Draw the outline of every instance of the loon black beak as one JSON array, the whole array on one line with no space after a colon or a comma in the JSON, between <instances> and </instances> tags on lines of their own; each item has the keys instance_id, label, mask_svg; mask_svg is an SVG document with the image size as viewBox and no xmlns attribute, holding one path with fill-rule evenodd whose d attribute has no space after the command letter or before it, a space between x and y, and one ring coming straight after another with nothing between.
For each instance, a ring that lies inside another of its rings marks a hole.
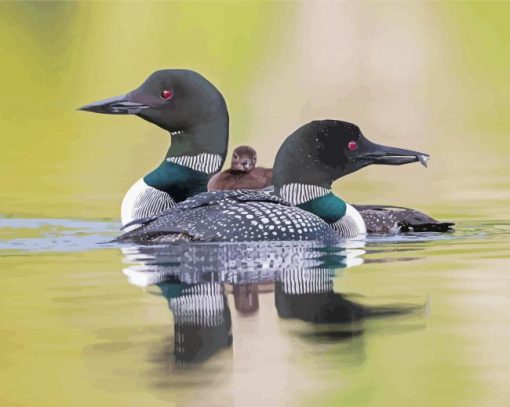
<instances>
[{"instance_id":1,"label":"loon black beak","mask_svg":"<svg viewBox=\"0 0 510 407\"><path fill-rule=\"evenodd\" d=\"M102 100L89 104L83 106L77 109L79 110L92 112L106 114L136 114L149 107L148 105L133 100L132 93L118 96Z\"/></svg>"},{"instance_id":2,"label":"loon black beak","mask_svg":"<svg viewBox=\"0 0 510 407\"><path fill-rule=\"evenodd\" d=\"M375 144L370 142L370 143L358 157L356 157L356 161L362 161L367 165L372 164L395 165L401 165L420 161L419 162L426 167L429 159L430 159L430 155L420 152L398 148Z\"/></svg>"}]
</instances>

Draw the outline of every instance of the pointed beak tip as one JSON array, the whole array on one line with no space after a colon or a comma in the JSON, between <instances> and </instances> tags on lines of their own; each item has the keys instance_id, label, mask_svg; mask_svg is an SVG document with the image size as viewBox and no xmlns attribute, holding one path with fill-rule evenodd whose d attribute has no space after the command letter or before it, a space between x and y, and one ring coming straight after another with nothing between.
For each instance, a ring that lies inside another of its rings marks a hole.
<instances>
[{"instance_id":1,"label":"pointed beak tip","mask_svg":"<svg viewBox=\"0 0 510 407\"><path fill-rule=\"evenodd\" d=\"M95 113L110 114L137 114L143 109L147 108L148 106L142 103L128 100L128 94L118 96L114 97L87 104L77 108L77 110L91 112Z\"/></svg>"},{"instance_id":2,"label":"pointed beak tip","mask_svg":"<svg viewBox=\"0 0 510 407\"><path fill-rule=\"evenodd\" d=\"M81 111L92 112L94 111L93 105L88 104L76 108L77 111Z\"/></svg>"},{"instance_id":3,"label":"pointed beak tip","mask_svg":"<svg viewBox=\"0 0 510 407\"><path fill-rule=\"evenodd\" d=\"M430 155L426 154L421 154L417 156L419 162L426 168L428 168L428 162L430 159Z\"/></svg>"}]
</instances>

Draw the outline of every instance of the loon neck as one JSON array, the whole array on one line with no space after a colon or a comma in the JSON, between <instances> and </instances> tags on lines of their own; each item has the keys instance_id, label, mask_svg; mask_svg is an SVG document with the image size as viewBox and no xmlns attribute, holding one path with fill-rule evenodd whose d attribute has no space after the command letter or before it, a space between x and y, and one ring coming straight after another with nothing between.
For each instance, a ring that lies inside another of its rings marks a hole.
<instances>
[{"instance_id":1,"label":"loon neck","mask_svg":"<svg viewBox=\"0 0 510 407\"><path fill-rule=\"evenodd\" d=\"M222 160L221 165L222 165L227 153L229 133L229 129L228 114L225 117L216 119L198 124L184 129L174 129L170 130L171 140L171 145L167 153L165 158L185 156L195 156L202 153L221 155Z\"/></svg>"},{"instance_id":2,"label":"loon neck","mask_svg":"<svg viewBox=\"0 0 510 407\"><path fill-rule=\"evenodd\" d=\"M172 142L163 162L155 169L143 178L146 184L157 189L168 193L177 203L199 193L207 191L207 183L211 175L220 170L225 160L228 143L228 115L222 119L217 119L199 124L192 127L180 130L176 129L170 131Z\"/></svg>"},{"instance_id":3,"label":"loon neck","mask_svg":"<svg viewBox=\"0 0 510 407\"><path fill-rule=\"evenodd\" d=\"M276 189L277 195L302 209L312 213L320 217L327 223L334 223L340 219L345 215L347 208L346 202L339 197L332 193L331 189L317 185L297 183L290 183L282 186Z\"/></svg>"},{"instance_id":4,"label":"loon neck","mask_svg":"<svg viewBox=\"0 0 510 407\"><path fill-rule=\"evenodd\" d=\"M143 178L144 182L149 186L168 193L175 202L180 202L194 195L207 191L207 185L210 175L205 172L197 171L192 168L165 160L158 167Z\"/></svg>"}]
</instances>

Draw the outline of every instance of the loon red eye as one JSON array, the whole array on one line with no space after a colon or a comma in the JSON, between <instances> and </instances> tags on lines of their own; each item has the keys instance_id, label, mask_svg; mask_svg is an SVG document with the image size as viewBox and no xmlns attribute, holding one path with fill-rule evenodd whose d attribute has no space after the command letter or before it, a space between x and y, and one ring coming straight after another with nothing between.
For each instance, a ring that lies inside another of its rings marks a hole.
<instances>
[{"instance_id":1,"label":"loon red eye","mask_svg":"<svg viewBox=\"0 0 510 407\"><path fill-rule=\"evenodd\" d=\"M172 98L173 96L173 92L169 90L163 90L161 93L160 97L165 100L168 100Z\"/></svg>"},{"instance_id":2,"label":"loon red eye","mask_svg":"<svg viewBox=\"0 0 510 407\"><path fill-rule=\"evenodd\" d=\"M350 141L347 145L347 146L350 151L354 151L358 149L358 145L357 142L352 140L353 141Z\"/></svg>"}]
</instances>

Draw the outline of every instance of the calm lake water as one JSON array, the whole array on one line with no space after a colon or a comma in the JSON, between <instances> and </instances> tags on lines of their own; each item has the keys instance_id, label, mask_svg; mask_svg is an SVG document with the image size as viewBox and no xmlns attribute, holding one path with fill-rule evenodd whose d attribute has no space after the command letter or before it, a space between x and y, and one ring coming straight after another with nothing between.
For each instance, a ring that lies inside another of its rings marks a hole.
<instances>
[{"instance_id":1,"label":"calm lake water","mask_svg":"<svg viewBox=\"0 0 510 407\"><path fill-rule=\"evenodd\" d=\"M390 405L397 399L400 405L504 405L510 396L508 381L510 374L510 277L508 266L510 222L462 220L455 233L372 237L365 241L349 241L330 248L311 243L209 244L138 247L103 244L118 233L117 222L55 219L23 219L0 217L1 372L2 389L0 400L5 405L199 405Z\"/></svg>"},{"instance_id":2,"label":"calm lake water","mask_svg":"<svg viewBox=\"0 0 510 407\"><path fill-rule=\"evenodd\" d=\"M0 406L284 406L508 406L510 398L510 114L510 23L510 2L228 1L215 2L139 1L6 1L0 2L0 59L2 63L0 113ZM153 71L165 68L188 68L200 72L219 88L227 101L230 118L229 152L242 143L256 147L259 165L271 167L278 148L292 131L311 120L333 118L357 123L371 141L431 153L431 166L369 167L334 184L335 191L347 201L362 204L396 204L420 209L434 217L458 223L454 234L372 238L331 247L298 244L174 246L152 249L103 244L118 234L119 203L131 184L162 162L170 141L167 133L136 117L85 114L75 110L78 106L133 90Z\"/></svg>"}]
</instances>

